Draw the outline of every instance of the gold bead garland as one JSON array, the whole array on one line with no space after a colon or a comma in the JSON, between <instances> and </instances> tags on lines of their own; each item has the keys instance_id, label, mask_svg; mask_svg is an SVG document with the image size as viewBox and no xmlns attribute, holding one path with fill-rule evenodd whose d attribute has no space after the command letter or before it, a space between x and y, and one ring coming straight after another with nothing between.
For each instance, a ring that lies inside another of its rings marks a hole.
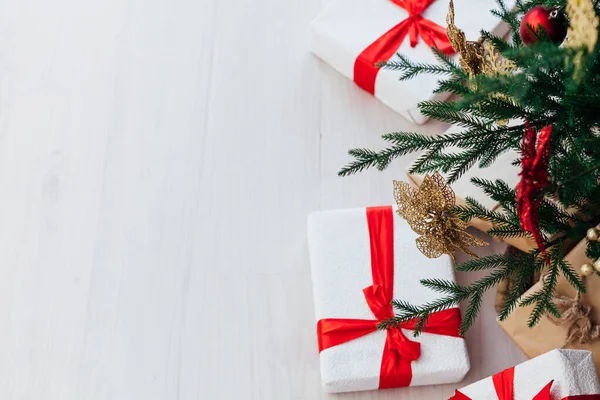
<instances>
[{"instance_id":1,"label":"gold bead garland","mask_svg":"<svg viewBox=\"0 0 600 400\"><path fill-rule=\"evenodd\" d=\"M591 265L587 263L581 266L580 271L583 276L588 276L596 272L600 274L600 258L596 260ZM586 231L586 236L589 241L600 242L600 231L596 226L591 228Z\"/></svg>"},{"instance_id":2,"label":"gold bead garland","mask_svg":"<svg viewBox=\"0 0 600 400\"><path fill-rule=\"evenodd\" d=\"M600 230L595 227L591 227L586 233L587 239L590 241L596 242L600 242ZM592 267L592 274L594 270L595 271L599 273L600 273L600 258L593 262ZM585 266L586 271L588 270L587 266L589 266L589 264L585 264L581 267L581 271L583 275L583 270Z\"/></svg>"},{"instance_id":3,"label":"gold bead garland","mask_svg":"<svg viewBox=\"0 0 600 400\"><path fill-rule=\"evenodd\" d=\"M600 273L600 259L596 260L593 264L593 266L596 271L596 272Z\"/></svg>"},{"instance_id":4,"label":"gold bead garland","mask_svg":"<svg viewBox=\"0 0 600 400\"><path fill-rule=\"evenodd\" d=\"M600 239L600 231L596 228L590 228L587 232L586 237L591 241L599 241Z\"/></svg>"},{"instance_id":5,"label":"gold bead garland","mask_svg":"<svg viewBox=\"0 0 600 400\"><path fill-rule=\"evenodd\" d=\"M592 275L594 272L594 267L591 265L587 263L586 263L582 265L580 269L581 274L586 277Z\"/></svg>"}]
</instances>

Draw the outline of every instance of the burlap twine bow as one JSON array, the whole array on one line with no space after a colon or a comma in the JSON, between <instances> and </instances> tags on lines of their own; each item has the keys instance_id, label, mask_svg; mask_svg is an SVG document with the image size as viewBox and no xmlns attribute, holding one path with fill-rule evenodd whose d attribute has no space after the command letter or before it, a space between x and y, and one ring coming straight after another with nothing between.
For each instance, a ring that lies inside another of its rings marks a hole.
<instances>
[{"instance_id":1,"label":"burlap twine bow","mask_svg":"<svg viewBox=\"0 0 600 400\"><path fill-rule=\"evenodd\" d=\"M555 304L561 313L561 317L557 318L550 314L547 314L549 320L557 326L567 327L567 337L563 346L564 349L571 344L577 342L584 344L591 342L600 338L600 325L594 325L591 316L592 306L580 303L581 293L577 292L576 296L572 299L564 296L557 296L553 299Z\"/></svg>"}]
</instances>

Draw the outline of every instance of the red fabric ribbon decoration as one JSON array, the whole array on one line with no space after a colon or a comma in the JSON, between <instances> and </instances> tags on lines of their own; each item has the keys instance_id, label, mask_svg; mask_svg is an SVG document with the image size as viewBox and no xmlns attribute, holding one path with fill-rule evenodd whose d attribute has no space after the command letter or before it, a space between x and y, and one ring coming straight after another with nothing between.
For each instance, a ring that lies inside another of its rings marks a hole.
<instances>
[{"instance_id":1,"label":"red fabric ribbon decoration","mask_svg":"<svg viewBox=\"0 0 600 400\"><path fill-rule=\"evenodd\" d=\"M366 212L370 238L371 266L373 285L362 290L367 303L376 320L348 319L323 319L318 321L317 328L318 342L320 351L342 344L377 331L379 323L394 316L392 306L394 279L394 224L392 206L368 208ZM410 386L412 378L411 362L418 359L421 353L420 343L409 340L400 329L414 329L417 321L409 321L396 328L388 329L381 363L379 389ZM461 338L459 331L461 321L460 310L454 308L431 314L423 331L430 333Z\"/></svg>"},{"instance_id":2,"label":"red fabric ribbon decoration","mask_svg":"<svg viewBox=\"0 0 600 400\"><path fill-rule=\"evenodd\" d=\"M389 0L408 11L409 17L396 25L370 45L359 55L354 64L354 80L357 85L371 94L375 94L375 82L379 69L375 64L381 61L387 61L395 54L407 35L409 36L411 47L416 47L420 36L429 47L434 47L447 54L452 54L454 51L443 27L430 20L426 19L421 15L435 0Z\"/></svg>"},{"instance_id":3,"label":"red fabric ribbon decoration","mask_svg":"<svg viewBox=\"0 0 600 400\"><path fill-rule=\"evenodd\" d=\"M549 176L548 167L551 149L551 137L553 126L551 125L544 127L539 134L526 122L526 127L524 133L522 144L522 172L520 173L521 179L517 187L516 203L521 226L523 230L530 233L535 240L538 247L549 264L550 260L545 249L542 234L539 225L538 209L544 199L539 194L549 182Z\"/></svg>"},{"instance_id":4,"label":"red fabric ribbon decoration","mask_svg":"<svg viewBox=\"0 0 600 400\"><path fill-rule=\"evenodd\" d=\"M515 367L512 367L497 374L492 377L495 390L499 400L514 400L514 379ZM532 400L552 400L551 395L551 388L554 381L551 381L537 394L533 398ZM600 394L594 394L592 395L587 395L569 396L562 399L563 400L600 400ZM448 400L474 400L457 390L454 396Z\"/></svg>"}]
</instances>

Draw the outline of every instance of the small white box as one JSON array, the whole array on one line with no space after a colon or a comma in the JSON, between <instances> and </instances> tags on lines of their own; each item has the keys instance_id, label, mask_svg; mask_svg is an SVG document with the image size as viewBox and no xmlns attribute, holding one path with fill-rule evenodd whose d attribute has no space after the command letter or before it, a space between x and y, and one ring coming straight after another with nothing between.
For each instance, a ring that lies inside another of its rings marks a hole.
<instances>
[{"instance_id":1,"label":"small white box","mask_svg":"<svg viewBox=\"0 0 600 400\"><path fill-rule=\"evenodd\" d=\"M375 320L363 293L363 289L373 285L371 240L367 213L375 209L356 209L316 212L308 217L308 241L312 274L316 321L335 318ZM408 301L412 304L418 305L437 300L439 294L422 286L419 280L427 278L455 280L453 260L446 255L436 259L428 259L417 248L415 242L417 236L403 219L395 213L396 208L391 206L374 208L391 214L393 229L388 225L387 234L393 233L393 262L393 298ZM379 389L380 373L387 331L378 330L347 342L321 351L320 356L322 382L327 392L343 392ZM415 339L411 330L401 330L408 339L421 344L421 356L411 363L412 375L410 386L427 385L457 382L463 379L470 367L466 345L462 337L424 333ZM446 310L457 313L460 320L460 312L456 309ZM379 252L375 257L383 257Z\"/></svg>"},{"instance_id":2,"label":"small white box","mask_svg":"<svg viewBox=\"0 0 600 400\"><path fill-rule=\"evenodd\" d=\"M600 390L591 352L580 350L554 350L549 352L514 367L514 400L531 400L545 387L551 382L551 400L559 400L572 396L600 395ZM493 381L493 376L485 379L472 384L460 390L462 394L474 400L499 400ZM587 399L584 396L581 400ZM592 397L596 399L600 397Z\"/></svg>"},{"instance_id":3,"label":"small white box","mask_svg":"<svg viewBox=\"0 0 600 400\"><path fill-rule=\"evenodd\" d=\"M312 52L349 79L354 79L354 65L357 58L366 48L391 29L409 17L408 11L389 0L333 0L311 24L312 38ZM449 94L432 94L440 77L435 75L421 75L416 79L399 82L400 71L380 70L375 81L375 97L416 124L424 124L429 119L418 112L417 103L427 100L445 100ZM490 10L498 8L495 0L455 0L456 25L464 31L468 40L478 40L481 30L486 30L500 36L505 36L509 29L499 18L491 14ZM429 46L420 38L416 47L411 47L408 35L395 52L408 56L411 61L422 63L439 63ZM432 21L445 28L448 9L448 1L435 1L422 13L423 17ZM510 9L514 4L514 0L507 0L506 4ZM388 62L398 58L394 55Z\"/></svg>"}]
</instances>

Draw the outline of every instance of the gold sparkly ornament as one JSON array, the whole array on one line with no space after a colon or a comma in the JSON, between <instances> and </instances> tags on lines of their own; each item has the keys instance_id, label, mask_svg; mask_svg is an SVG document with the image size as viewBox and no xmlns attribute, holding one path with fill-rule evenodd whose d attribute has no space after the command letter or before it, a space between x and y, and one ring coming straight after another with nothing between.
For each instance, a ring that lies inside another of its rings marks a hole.
<instances>
[{"instance_id":1,"label":"gold sparkly ornament","mask_svg":"<svg viewBox=\"0 0 600 400\"><path fill-rule=\"evenodd\" d=\"M491 77L512 74L517 68L514 62L502 56L491 41L487 41L480 37L478 41L467 41L465 33L455 25L455 12L453 0L450 0L449 9L446 21L447 23L447 35L455 51L460 54L460 64L464 71L468 73L471 78L481 74ZM490 93L490 98L495 98L509 101L514 103L513 99L503 93L495 92L497 93ZM509 120L497 120L497 124L501 126L508 126ZM471 79L469 84L472 89L476 89L476 85L475 81Z\"/></svg>"},{"instance_id":2,"label":"gold sparkly ornament","mask_svg":"<svg viewBox=\"0 0 600 400\"><path fill-rule=\"evenodd\" d=\"M484 59L485 61L482 65L482 73L490 77L494 77L512 74L517 68L514 62L502 56L501 54L490 41L486 41L483 43L484 53ZM506 101L516 105L516 101L504 93L499 92L490 93L490 98L494 98ZM497 120L496 123L500 126L504 127L508 125L510 121L507 118L502 120Z\"/></svg>"},{"instance_id":3,"label":"gold sparkly ornament","mask_svg":"<svg viewBox=\"0 0 600 400\"><path fill-rule=\"evenodd\" d=\"M585 53L591 54L595 48L598 38L598 34L597 30L599 22L599 18L596 14L592 0L568 0L566 9L569 20L569 27L567 33L568 41L564 44L567 48L580 49L573 59L573 63L575 66L575 73L574 80L580 81L582 72L584 57Z\"/></svg>"},{"instance_id":4,"label":"gold sparkly ornament","mask_svg":"<svg viewBox=\"0 0 600 400\"><path fill-rule=\"evenodd\" d=\"M592 275L594 272L594 267L591 265L587 263L586 263L582 265L580 269L581 274L586 277Z\"/></svg>"},{"instance_id":5,"label":"gold sparkly ornament","mask_svg":"<svg viewBox=\"0 0 600 400\"><path fill-rule=\"evenodd\" d=\"M600 259L596 260L593 264L593 266L596 272L600 273Z\"/></svg>"},{"instance_id":6,"label":"gold sparkly ornament","mask_svg":"<svg viewBox=\"0 0 600 400\"><path fill-rule=\"evenodd\" d=\"M586 234L587 238L591 241L599 241L600 239L600 231L596 228L590 228L587 232Z\"/></svg>"},{"instance_id":7,"label":"gold sparkly ornament","mask_svg":"<svg viewBox=\"0 0 600 400\"><path fill-rule=\"evenodd\" d=\"M508 75L513 73L517 69L516 65L513 61L506 58L497 50L491 41L485 41L483 45L484 51L484 59L485 61L482 66L482 73L488 76Z\"/></svg>"},{"instance_id":8,"label":"gold sparkly ornament","mask_svg":"<svg viewBox=\"0 0 600 400\"><path fill-rule=\"evenodd\" d=\"M455 51L460 54L460 65L469 75L474 76L480 73L484 62L484 50L482 41L480 40L476 42L466 40L466 36L464 32L455 25L455 13L453 0L450 0L448 15L446 19L447 25L447 35Z\"/></svg>"},{"instance_id":9,"label":"gold sparkly ornament","mask_svg":"<svg viewBox=\"0 0 600 400\"><path fill-rule=\"evenodd\" d=\"M568 0L566 10L569 17L569 27L567 33L569 39L565 46L572 48L582 47L586 48L588 53L592 52L597 42L598 36L597 30L599 22L598 17L595 12L592 0Z\"/></svg>"},{"instance_id":10,"label":"gold sparkly ornament","mask_svg":"<svg viewBox=\"0 0 600 400\"><path fill-rule=\"evenodd\" d=\"M505 75L512 73L516 68L514 62L503 57L500 53L490 41L485 41L482 37L477 41L467 41L465 33L455 25L455 12L453 0L450 0L449 9L446 21L447 23L447 35L455 51L460 54L460 66L472 77L482 73L488 76Z\"/></svg>"},{"instance_id":11,"label":"gold sparkly ornament","mask_svg":"<svg viewBox=\"0 0 600 400\"><path fill-rule=\"evenodd\" d=\"M437 172L431 176L427 175L417 190L405 182L394 181L394 195L398 208L397 213L407 221L413 231L420 235L416 240L417 247L427 258L437 258L444 254L449 254L453 259L457 248L474 258L478 256L466 247L481 247L489 244L466 232L467 224L449 213L455 206L456 201L454 192L441 175Z\"/></svg>"}]
</instances>

